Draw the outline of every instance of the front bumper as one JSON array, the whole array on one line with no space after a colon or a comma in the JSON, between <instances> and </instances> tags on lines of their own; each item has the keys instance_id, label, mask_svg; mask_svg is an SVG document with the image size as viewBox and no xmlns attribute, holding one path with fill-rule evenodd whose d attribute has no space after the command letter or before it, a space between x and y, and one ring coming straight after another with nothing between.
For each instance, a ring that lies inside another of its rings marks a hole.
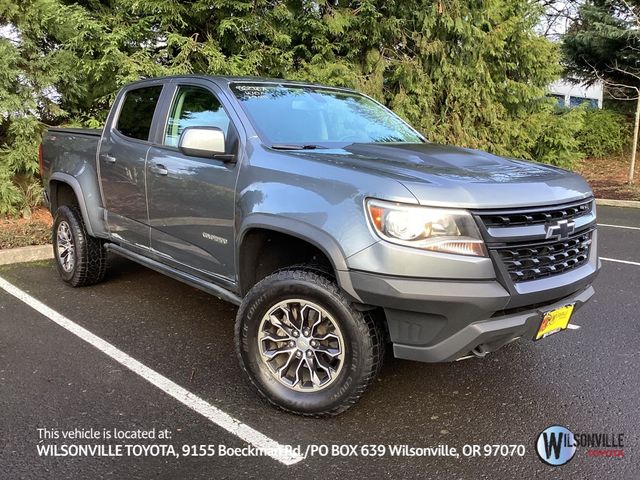
<instances>
[{"instance_id":1,"label":"front bumper","mask_svg":"<svg viewBox=\"0 0 640 480\"><path fill-rule=\"evenodd\" d=\"M394 353L397 358L426 362L437 362L457 360L472 355L483 356L519 338L533 339L540 325L544 312L573 303L575 304L574 312L587 302L594 293L594 287L590 286L557 302L527 311L492 318L488 320L471 323L450 337L434 345L428 346L421 346L401 344L394 344Z\"/></svg>"},{"instance_id":2,"label":"front bumper","mask_svg":"<svg viewBox=\"0 0 640 480\"><path fill-rule=\"evenodd\" d=\"M380 307L384 309L395 356L399 358L427 362L440 362L456 360L474 353L481 356L495 350L517 338L533 338L545 312L574 302L576 311L595 293L591 285L598 272L598 262L595 256L589 263L568 273L546 279L546 289L523 288L522 292L509 292L498 280L474 281L433 280L402 277L394 277L354 271L350 271L350 284L361 302ZM543 287L541 279L534 287Z\"/></svg>"}]
</instances>

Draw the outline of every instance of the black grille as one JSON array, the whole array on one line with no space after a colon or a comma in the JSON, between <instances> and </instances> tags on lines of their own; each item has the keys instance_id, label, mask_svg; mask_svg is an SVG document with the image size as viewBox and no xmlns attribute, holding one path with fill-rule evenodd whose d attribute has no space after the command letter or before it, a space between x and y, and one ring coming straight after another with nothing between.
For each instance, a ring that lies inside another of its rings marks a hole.
<instances>
[{"instance_id":1,"label":"black grille","mask_svg":"<svg viewBox=\"0 0 640 480\"><path fill-rule=\"evenodd\" d=\"M578 234L562 241L551 241L518 245L513 243L506 247L496 247L492 250L497 252L513 281L518 282L538 279L562 273L578 267L587 263L591 244L593 229Z\"/></svg>"},{"instance_id":2,"label":"black grille","mask_svg":"<svg viewBox=\"0 0 640 480\"><path fill-rule=\"evenodd\" d=\"M563 206L558 206L539 209L531 209L513 210L506 212L488 212L479 214L483 222L487 228L496 227L522 226L540 224L544 224L555 221L565 219L571 220L590 213L592 209L592 199L585 202Z\"/></svg>"}]
</instances>

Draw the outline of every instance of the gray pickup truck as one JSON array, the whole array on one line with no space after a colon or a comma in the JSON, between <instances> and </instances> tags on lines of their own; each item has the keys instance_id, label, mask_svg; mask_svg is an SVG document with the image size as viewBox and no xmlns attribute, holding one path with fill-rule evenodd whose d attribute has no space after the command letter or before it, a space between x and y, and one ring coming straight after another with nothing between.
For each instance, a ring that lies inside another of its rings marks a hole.
<instances>
[{"instance_id":1,"label":"gray pickup truck","mask_svg":"<svg viewBox=\"0 0 640 480\"><path fill-rule=\"evenodd\" d=\"M404 121L374 100L351 90L271 79L190 76L152 79L131 84L120 90L102 131L50 128L41 146L41 167L48 205L55 218L52 241L61 279L75 287L94 284L105 277L108 251L118 254L238 305L235 335L239 361L260 394L286 411L315 416L338 414L355 403L379 373L387 344L398 358L427 362L441 362L483 356L516 339L538 340L567 328L573 315L595 293L591 285L598 271L595 203L590 188L580 176L551 166L504 158L479 151L431 143Z\"/></svg>"}]
</instances>

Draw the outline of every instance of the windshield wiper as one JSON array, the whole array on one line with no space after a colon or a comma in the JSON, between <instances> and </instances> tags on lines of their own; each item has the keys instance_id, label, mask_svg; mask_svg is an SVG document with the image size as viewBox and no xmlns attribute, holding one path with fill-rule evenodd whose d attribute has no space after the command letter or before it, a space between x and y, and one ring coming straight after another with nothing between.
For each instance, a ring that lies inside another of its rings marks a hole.
<instances>
[{"instance_id":1,"label":"windshield wiper","mask_svg":"<svg viewBox=\"0 0 640 480\"><path fill-rule=\"evenodd\" d=\"M320 145L308 144L304 145L284 144L275 144L271 145L271 149L282 150L309 150L322 149L327 148Z\"/></svg>"}]
</instances>

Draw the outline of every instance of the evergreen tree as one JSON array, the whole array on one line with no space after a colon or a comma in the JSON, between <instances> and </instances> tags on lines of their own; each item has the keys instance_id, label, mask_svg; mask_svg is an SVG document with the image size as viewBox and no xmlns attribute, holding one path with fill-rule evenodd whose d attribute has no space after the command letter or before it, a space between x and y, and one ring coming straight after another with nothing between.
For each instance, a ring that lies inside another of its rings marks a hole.
<instances>
[{"instance_id":1,"label":"evergreen tree","mask_svg":"<svg viewBox=\"0 0 640 480\"><path fill-rule=\"evenodd\" d=\"M591 0L580 7L578 18L563 37L562 52L567 64L568 71L580 79L585 79L592 82L602 79L613 83L640 86L640 80L632 74L640 70L640 25L637 20L640 7L640 1L626 0Z\"/></svg>"},{"instance_id":2,"label":"evergreen tree","mask_svg":"<svg viewBox=\"0 0 640 480\"><path fill-rule=\"evenodd\" d=\"M19 196L15 174L36 171L35 146L44 123L100 126L119 87L142 77L186 73L256 75L313 81L357 88L383 102L425 133L431 140L490 150L495 153L568 165L578 154L570 142L549 142L558 118L545 95L545 88L559 73L559 54L555 45L534 31L542 11L538 4L529 0L366 0L354 1L322 0L215 0L170 1L160 0L25 0L19 3L0 3L0 25L12 25L18 34L13 40L1 39L0 144L5 144L0 160L0 212L14 207ZM17 125L27 121L29 129Z\"/></svg>"},{"instance_id":3,"label":"evergreen tree","mask_svg":"<svg viewBox=\"0 0 640 480\"><path fill-rule=\"evenodd\" d=\"M640 127L640 0L589 0L579 9L579 18L563 38L563 52L567 62L568 71L579 79L592 83L598 81L602 83L607 93L616 100L632 100L636 102L635 125L628 179L629 183L633 183L634 177L636 153L638 142L638 131Z\"/></svg>"}]
</instances>

